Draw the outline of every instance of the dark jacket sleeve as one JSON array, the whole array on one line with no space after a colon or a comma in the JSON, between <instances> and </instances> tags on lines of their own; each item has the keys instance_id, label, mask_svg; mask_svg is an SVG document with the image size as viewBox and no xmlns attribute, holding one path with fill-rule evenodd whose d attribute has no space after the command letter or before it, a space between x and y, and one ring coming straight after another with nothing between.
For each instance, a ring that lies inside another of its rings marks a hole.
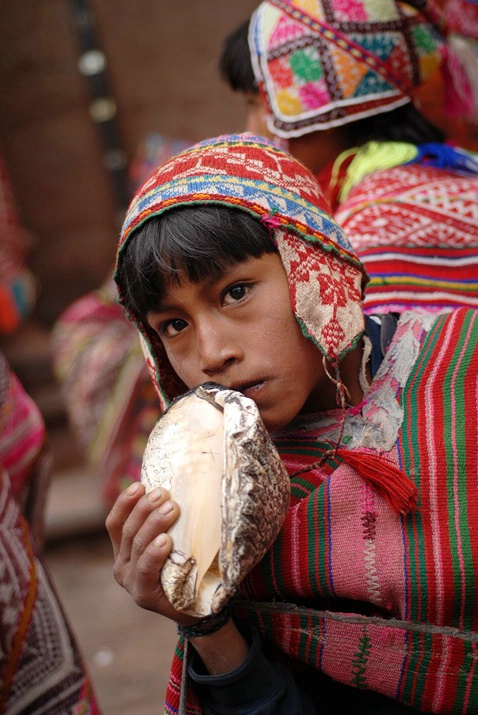
<instances>
[{"instance_id":1,"label":"dark jacket sleeve","mask_svg":"<svg viewBox=\"0 0 478 715\"><path fill-rule=\"evenodd\" d=\"M189 675L195 684L195 688L201 700L205 715L317 715L317 711L308 696L300 692L290 672L281 664L267 658L262 652L258 631L252 631L250 638L251 645L248 657L241 667L229 673L217 676L207 675L198 654L194 653L189 667Z\"/></svg>"}]
</instances>

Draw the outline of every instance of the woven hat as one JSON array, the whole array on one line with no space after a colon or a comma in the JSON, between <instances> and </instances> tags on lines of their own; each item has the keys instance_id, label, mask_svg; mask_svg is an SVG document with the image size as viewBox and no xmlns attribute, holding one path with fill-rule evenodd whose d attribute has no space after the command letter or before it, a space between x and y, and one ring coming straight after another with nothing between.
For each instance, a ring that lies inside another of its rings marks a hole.
<instances>
[{"instance_id":1,"label":"woven hat","mask_svg":"<svg viewBox=\"0 0 478 715\"><path fill-rule=\"evenodd\" d=\"M247 134L224 136L199 143L165 163L138 191L127 212L122 231L118 253L116 276L121 301L120 269L124 249L132 235L151 218L177 207L214 204L232 207L247 212L270 228L271 239L276 243L288 277L292 308L304 334L314 341L323 354L337 364L347 351L354 347L364 328L362 305L363 286L368 279L365 269L354 253L345 234L328 212L327 205L315 178L305 167L266 139ZM158 336L139 315L131 315L146 342L150 366L163 406L186 389L173 372Z\"/></svg>"},{"instance_id":2,"label":"woven hat","mask_svg":"<svg viewBox=\"0 0 478 715\"><path fill-rule=\"evenodd\" d=\"M440 31L444 26L441 14L433 2L418 0L409 3L389 0L269 0L260 4L251 19L249 41L256 80L271 112L270 129L279 136L287 138L337 126L393 109L412 100L415 88L423 83L441 64L441 49L444 39Z\"/></svg>"},{"instance_id":3,"label":"woven hat","mask_svg":"<svg viewBox=\"0 0 478 715\"><path fill-rule=\"evenodd\" d=\"M475 0L446 0L444 7L445 14L450 31L473 40L478 41L478 2Z\"/></svg>"}]
</instances>

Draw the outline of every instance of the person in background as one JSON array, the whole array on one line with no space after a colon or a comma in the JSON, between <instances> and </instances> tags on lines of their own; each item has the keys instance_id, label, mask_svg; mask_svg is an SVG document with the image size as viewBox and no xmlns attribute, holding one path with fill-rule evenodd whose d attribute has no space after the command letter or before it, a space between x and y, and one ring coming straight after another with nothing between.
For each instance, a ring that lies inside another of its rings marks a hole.
<instances>
[{"instance_id":1,"label":"person in background","mask_svg":"<svg viewBox=\"0 0 478 715\"><path fill-rule=\"evenodd\" d=\"M478 704L478 672L475 667L478 618L475 575L478 562L478 534L473 506L477 498L478 311L464 308L440 314L409 312L400 317L364 315L362 297L369 276L330 211L314 177L302 164L263 137L246 134L207 139L163 165L137 193L126 215L118 249L116 279L120 301L143 338L146 358L163 408L189 389L211 380L254 401L290 475L291 503L274 546L245 578L229 608L200 620L171 607L161 585L162 570L174 546L169 529L181 514L181 504L161 486L149 492L136 483L120 495L106 520L114 555L114 576L139 605L177 622L180 638L174 657L164 713L242 715L383 714L413 712L472 715Z\"/></svg>"},{"instance_id":2,"label":"person in background","mask_svg":"<svg viewBox=\"0 0 478 715\"><path fill-rule=\"evenodd\" d=\"M32 273L26 264L26 254L28 246L28 237L18 218L18 213L11 186L10 179L4 159L0 155L0 230L2 239L0 243L0 334L8 334L16 330L24 319L28 317L36 298L36 282Z\"/></svg>"},{"instance_id":3,"label":"person in background","mask_svg":"<svg viewBox=\"0 0 478 715\"><path fill-rule=\"evenodd\" d=\"M101 475L100 497L108 509L113 504L118 494L130 483L139 479L142 456L148 436L160 413L158 401L145 364L136 331L125 319L117 300L114 282L111 273L99 288L77 299L62 312L52 329L52 353L56 377L61 385L69 420L74 433L86 454L87 460ZM173 154L186 149L189 143L180 139L170 139L158 133L150 133L141 144L131 164L129 173L132 192L148 178L156 166L164 162Z\"/></svg>"},{"instance_id":4,"label":"person in background","mask_svg":"<svg viewBox=\"0 0 478 715\"><path fill-rule=\"evenodd\" d=\"M249 18L231 32L224 40L219 61L219 71L222 78L233 92L239 94L244 98L247 110L246 120L243 131L249 131L258 135L270 138L274 138L267 125L267 113L259 92L252 67L248 42Z\"/></svg>"},{"instance_id":5,"label":"person in background","mask_svg":"<svg viewBox=\"0 0 478 715\"><path fill-rule=\"evenodd\" d=\"M267 107L269 129L288 143L289 151L316 175L332 207L333 212L367 269L371 278L365 297L366 312L401 312L408 309L438 310L465 305L478 307L478 160L473 154L447 143L442 131L424 116L415 102L416 92L441 67L447 76L448 104L466 115L473 111L473 85L464 71L458 74L459 58L448 39L444 17L434 2L402 1L339 3L329 0L314 4L305 0L273 0L262 2L252 16L249 37L251 58L258 88Z\"/></svg>"},{"instance_id":6,"label":"person in background","mask_svg":"<svg viewBox=\"0 0 478 715\"><path fill-rule=\"evenodd\" d=\"M61 313L52 332L52 352L56 377L61 385L69 420L75 435L86 453L88 462L101 474L101 497L107 508L111 507L119 493L130 483L139 480L142 456L148 436L160 413L156 395L144 362L136 331L124 317L117 300L113 279L110 274L102 286L75 301ZM219 62L219 72L234 91L243 94L247 104L246 129L264 135L269 134L264 118L265 112L254 78L247 39L249 23L248 19L225 38ZM189 142L152 132L141 143L129 167L129 174L132 194L163 162L188 147Z\"/></svg>"},{"instance_id":7,"label":"person in background","mask_svg":"<svg viewBox=\"0 0 478 715\"><path fill-rule=\"evenodd\" d=\"M478 3L474 0L444 0L444 11L450 35L459 55L462 64L465 68L466 77L472 86L473 107L467 122L464 121L458 112L456 118L461 124L460 129L466 139L473 142L472 148L478 149L478 75L476 71L476 58L478 54Z\"/></svg>"},{"instance_id":8,"label":"person in background","mask_svg":"<svg viewBox=\"0 0 478 715\"><path fill-rule=\"evenodd\" d=\"M50 459L46 444L45 426L39 408L25 391L17 377L8 365L4 356L0 351L1 374L0 397L0 461L8 471L13 493L21 505L32 530L40 542L43 538L45 501L50 472ZM0 336L12 335L30 314L36 299L36 280L27 263L29 237L21 223L6 164L0 155Z\"/></svg>"},{"instance_id":9,"label":"person in background","mask_svg":"<svg viewBox=\"0 0 478 715\"><path fill-rule=\"evenodd\" d=\"M59 715L82 713L86 715L101 715L82 656L46 567L42 553L45 499L51 472L51 463L44 420L39 408L25 390L0 350L0 712ZM26 249L23 230L17 212L6 167L0 158L0 334L12 333L32 309L35 297L35 280L26 263Z\"/></svg>"}]
</instances>

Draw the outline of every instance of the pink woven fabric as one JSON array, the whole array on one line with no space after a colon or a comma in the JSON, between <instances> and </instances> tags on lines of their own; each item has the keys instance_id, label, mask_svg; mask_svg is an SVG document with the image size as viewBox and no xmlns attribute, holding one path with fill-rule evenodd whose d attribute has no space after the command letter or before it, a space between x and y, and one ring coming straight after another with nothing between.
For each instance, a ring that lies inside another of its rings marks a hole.
<instances>
[{"instance_id":1,"label":"pink woven fabric","mask_svg":"<svg viewBox=\"0 0 478 715\"><path fill-rule=\"evenodd\" d=\"M45 425L39 408L26 392L14 373L8 366L4 358L0 353L0 464L8 472L15 497L20 498L23 489L41 452L45 439Z\"/></svg>"}]
</instances>

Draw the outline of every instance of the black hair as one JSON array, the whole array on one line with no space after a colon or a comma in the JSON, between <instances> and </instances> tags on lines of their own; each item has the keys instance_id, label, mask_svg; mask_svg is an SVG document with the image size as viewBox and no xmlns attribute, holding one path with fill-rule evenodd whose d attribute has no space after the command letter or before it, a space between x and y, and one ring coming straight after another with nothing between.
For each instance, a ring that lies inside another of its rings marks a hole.
<instances>
[{"instance_id":1,"label":"black hair","mask_svg":"<svg viewBox=\"0 0 478 715\"><path fill-rule=\"evenodd\" d=\"M124 306L128 312L145 318L148 312L156 310L169 285L178 285L183 278L196 283L207 278L222 275L227 267L251 257L259 257L266 253L275 253L277 249L268 229L255 217L242 210L228 206L214 205L188 206L170 210L161 215L150 218L132 235L123 250L119 264L117 280L121 288Z\"/></svg>"},{"instance_id":2,"label":"black hair","mask_svg":"<svg viewBox=\"0 0 478 715\"><path fill-rule=\"evenodd\" d=\"M390 111L381 113L343 125L342 129L346 134L350 146L360 146L369 141L390 141L405 142L416 144L435 142L441 143L446 139L445 134L422 114L417 107L410 102Z\"/></svg>"},{"instance_id":3,"label":"black hair","mask_svg":"<svg viewBox=\"0 0 478 715\"><path fill-rule=\"evenodd\" d=\"M220 58L219 65L220 75L227 83L233 91L237 91L258 94L258 89L253 70L248 40L249 20L246 20L225 38Z\"/></svg>"}]
</instances>

